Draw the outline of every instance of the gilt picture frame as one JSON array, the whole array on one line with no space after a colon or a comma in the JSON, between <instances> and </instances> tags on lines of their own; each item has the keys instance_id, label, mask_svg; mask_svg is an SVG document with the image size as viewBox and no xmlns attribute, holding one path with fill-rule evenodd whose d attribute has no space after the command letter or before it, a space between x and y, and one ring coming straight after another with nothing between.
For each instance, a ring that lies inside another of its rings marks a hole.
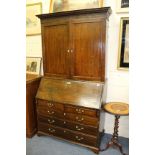
<instances>
[{"instance_id":1,"label":"gilt picture frame","mask_svg":"<svg viewBox=\"0 0 155 155\"><path fill-rule=\"evenodd\" d=\"M41 27L39 18L36 17L37 14L41 14L42 12L42 4L40 1L39 3L27 4L26 7L26 35L29 36L33 35L37 35L41 34Z\"/></svg>"},{"instance_id":2,"label":"gilt picture frame","mask_svg":"<svg viewBox=\"0 0 155 155\"><path fill-rule=\"evenodd\" d=\"M120 26L119 41L118 56L118 64L117 66L118 70L128 70L129 68L129 17L122 17L120 20Z\"/></svg>"},{"instance_id":3,"label":"gilt picture frame","mask_svg":"<svg viewBox=\"0 0 155 155\"><path fill-rule=\"evenodd\" d=\"M119 13L128 13L129 11L129 0L116 0L116 12Z\"/></svg>"},{"instance_id":4,"label":"gilt picture frame","mask_svg":"<svg viewBox=\"0 0 155 155\"><path fill-rule=\"evenodd\" d=\"M80 0L76 1L78 0L51 0L50 3L50 7L49 11L50 13L59 12L67 11L76 10L82 9L95 8L102 7L104 2L104 0Z\"/></svg>"},{"instance_id":5,"label":"gilt picture frame","mask_svg":"<svg viewBox=\"0 0 155 155\"><path fill-rule=\"evenodd\" d=\"M26 73L31 74L40 75L41 71L41 64L42 58L40 57L26 57Z\"/></svg>"}]
</instances>

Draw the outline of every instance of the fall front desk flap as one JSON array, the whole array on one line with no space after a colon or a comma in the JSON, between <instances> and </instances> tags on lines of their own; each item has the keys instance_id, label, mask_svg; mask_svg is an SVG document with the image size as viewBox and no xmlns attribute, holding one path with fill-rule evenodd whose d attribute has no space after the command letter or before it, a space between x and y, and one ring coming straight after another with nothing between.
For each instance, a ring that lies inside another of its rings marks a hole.
<instances>
[{"instance_id":1,"label":"fall front desk flap","mask_svg":"<svg viewBox=\"0 0 155 155\"><path fill-rule=\"evenodd\" d=\"M36 97L36 99L41 99L56 102L69 104L73 105L80 106L97 109L100 109L101 105L101 101L103 88L104 84L100 82L92 82L68 80L57 79L53 79L48 77L44 77L43 79L42 77L40 84Z\"/></svg>"}]
</instances>

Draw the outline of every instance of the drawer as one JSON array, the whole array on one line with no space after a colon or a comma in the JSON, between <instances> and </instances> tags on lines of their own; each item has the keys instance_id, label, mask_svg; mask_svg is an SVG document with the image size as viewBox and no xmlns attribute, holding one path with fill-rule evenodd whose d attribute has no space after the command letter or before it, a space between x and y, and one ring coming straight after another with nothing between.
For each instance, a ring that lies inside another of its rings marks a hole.
<instances>
[{"instance_id":1,"label":"drawer","mask_svg":"<svg viewBox=\"0 0 155 155\"><path fill-rule=\"evenodd\" d=\"M68 120L73 121L76 123L76 122L81 124L88 125L96 127L100 126L99 125L99 118L94 118L87 116L83 115L79 115L70 113L64 113L64 118Z\"/></svg>"},{"instance_id":2,"label":"drawer","mask_svg":"<svg viewBox=\"0 0 155 155\"><path fill-rule=\"evenodd\" d=\"M39 108L37 110L38 115L41 115L49 117L53 116L56 117L60 118L64 118L64 113L60 111L55 111L48 108L43 108L45 109Z\"/></svg>"},{"instance_id":3,"label":"drawer","mask_svg":"<svg viewBox=\"0 0 155 155\"><path fill-rule=\"evenodd\" d=\"M93 136L84 135L84 134L73 131L66 129L50 125L42 123L39 123L38 126L38 131L40 131L47 134L63 138L69 140L80 143L92 146L97 146L97 137Z\"/></svg>"},{"instance_id":4,"label":"drawer","mask_svg":"<svg viewBox=\"0 0 155 155\"><path fill-rule=\"evenodd\" d=\"M65 112L71 113L75 113L79 114L86 115L94 117L97 117L97 113L96 110L90 109L88 108L78 107L67 105L65 105Z\"/></svg>"},{"instance_id":5,"label":"drawer","mask_svg":"<svg viewBox=\"0 0 155 155\"><path fill-rule=\"evenodd\" d=\"M64 111L64 105L60 103L58 103L51 101L42 100L38 100L38 103L37 108L42 109L48 109L46 108L56 111Z\"/></svg>"},{"instance_id":6,"label":"drawer","mask_svg":"<svg viewBox=\"0 0 155 155\"><path fill-rule=\"evenodd\" d=\"M64 126L64 122L66 122L62 120L55 117L50 117L38 115L38 121L42 123L46 123L46 124L58 126L63 127Z\"/></svg>"},{"instance_id":7,"label":"drawer","mask_svg":"<svg viewBox=\"0 0 155 155\"><path fill-rule=\"evenodd\" d=\"M40 131L50 135L59 136L60 138L62 134L60 133L63 131L59 128L57 128L54 126L43 123L40 123L39 121L38 126L38 131Z\"/></svg>"},{"instance_id":8,"label":"drawer","mask_svg":"<svg viewBox=\"0 0 155 155\"><path fill-rule=\"evenodd\" d=\"M76 131L87 134L97 136L98 134L98 128L96 127L97 128L93 127L84 125L78 124L80 123L75 123L67 121L64 121L64 128L65 128Z\"/></svg>"},{"instance_id":9,"label":"drawer","mask_svg":"<svg viewBox=\"0 0 155 155\"><path fill-rule=\"evenodd\" d=\"M88 134L96 136L97 134L98 136L98 128L96 127L97 128L93 127L84 125L81 125L81 124L68 121L59 119L54 117L50 117L40 116L39 114L38 119L38 121L44 123L53 125L62 127L72 130L77 131L79 132Z\"/></svg>"}]
</instances>

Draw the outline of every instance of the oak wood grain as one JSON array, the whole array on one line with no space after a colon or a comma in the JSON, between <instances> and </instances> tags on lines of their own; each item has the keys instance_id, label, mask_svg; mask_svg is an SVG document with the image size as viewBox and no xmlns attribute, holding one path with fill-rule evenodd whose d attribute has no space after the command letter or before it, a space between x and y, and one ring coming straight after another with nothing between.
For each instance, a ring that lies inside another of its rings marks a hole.
<instances>
[{"instance_id":1,"label":"oak wood grain","mask_svg":"<svg viewBox=\"0 0 155 155\"><path fill-rule=\"evenodd\" d=\"M60 103L64 103L73 105L97 109L100 109L102 100L101 102L103 88L104 84L100 82L88 82L84 81L66 80L56 79L45 77L43 77L40 83L40 84L36 97L38 99L46 100Z\"/></svg>"}]
</instances>

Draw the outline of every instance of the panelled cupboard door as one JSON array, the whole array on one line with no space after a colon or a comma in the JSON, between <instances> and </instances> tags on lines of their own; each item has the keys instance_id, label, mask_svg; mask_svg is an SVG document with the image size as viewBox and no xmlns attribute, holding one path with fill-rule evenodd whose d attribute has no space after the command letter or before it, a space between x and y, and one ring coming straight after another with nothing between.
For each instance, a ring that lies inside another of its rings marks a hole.
<instances>
[{"instance_id":1,"label":"panelled cupboard door","mask_svg":"<svg viewBox=\"0 0 155 155\"><path fill-rule=\"evenodd\" d=\"M43 41L43 53L44 71L45 75L49 76L68 77L69 75L69 55L68 51L69 47L69 27L68 22L63 22L65 23L58 23L45 25L42 27Z\"/></svg>"},{"instance_id":2,"label":"panelled cupboard door","mask_svg":"<svg viewBox=\"0 0 155 155\"><path fill-rule=\"evenodd\" d=\"M90 19L82 21L78 20L72 21L71 31L72 33L72 68L71 75L73 79L96 80L94 81L104 81L104 64L105 56L104 52L105 52L104 48L105 44L105 27L106 25L104 21L100 19L101 20L88 20Z\"/></svg>"}]
</instances>

